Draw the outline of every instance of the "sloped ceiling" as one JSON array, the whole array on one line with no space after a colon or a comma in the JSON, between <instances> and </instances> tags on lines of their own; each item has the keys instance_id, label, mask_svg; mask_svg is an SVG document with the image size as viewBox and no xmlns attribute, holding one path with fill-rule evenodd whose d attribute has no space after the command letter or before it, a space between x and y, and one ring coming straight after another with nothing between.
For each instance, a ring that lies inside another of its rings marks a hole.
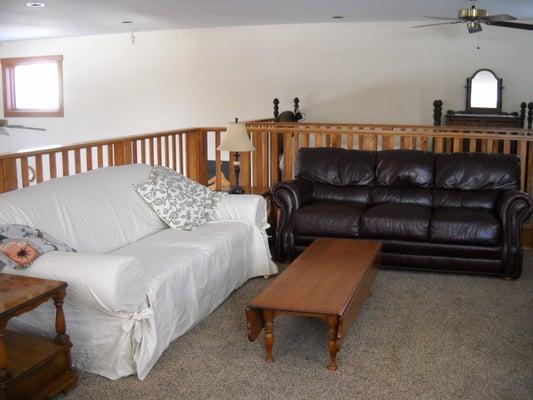
<instances>
[{"instance_id":1,"label":"sloped ceiling","mask_svg":"<svg viewBox=\"0 0 533 400\"><path fill-rule=\"evenodd\" d=\"M253 25L332 22L331 16L345 16L337 22L382 21L421 21L425 15L455 16L457 9L468 6L469 2L465 0L270 0L82 0L39 0L47 5L42 8L30 8L26 6L27 0L0 0L0 41L72 36L104 33L169 29ZM488 9L490 14L508 13L522 20L533 19L533 0L478 0L478 7ZM133 21L133 24L121 24L125 20Z\"/></svg>"}]
</instances>

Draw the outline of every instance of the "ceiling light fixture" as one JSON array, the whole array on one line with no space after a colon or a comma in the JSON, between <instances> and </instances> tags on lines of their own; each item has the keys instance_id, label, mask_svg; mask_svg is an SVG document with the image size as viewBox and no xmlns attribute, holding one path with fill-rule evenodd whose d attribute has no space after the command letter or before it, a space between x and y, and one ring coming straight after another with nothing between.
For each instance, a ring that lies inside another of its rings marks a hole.
<instances>
[{"instance_id":1,"label":"ceiling light fixture","mask_svg":"<svg viewBox=\"0 0 533 400\"><path fill-rule=\"evenodd\" d=\"M333 16L330 18L335 19L342 19L345 17L343 16Z\"/></svg>"},{"instance_id":2,"label":"ceiling light fixture","mask_svg":"<svg viewBox=\"0 0 533 400\"><path fill-rule=\"evenodd\" d=\"M134 22L132 21L126 20L121 22L123 24L131 24Z\"/></svg>"},{"instance_id":3,"label":"ceiling light fixture","mask_svg":"<svg viewBox=\"0 0 533 400\"><path fill-rule=\"evenodd\" d=\"M45 7L45 4L40 2L30 2L26 3L26 6L32 8L40 8Z\"/></svg>"}]
</instances>

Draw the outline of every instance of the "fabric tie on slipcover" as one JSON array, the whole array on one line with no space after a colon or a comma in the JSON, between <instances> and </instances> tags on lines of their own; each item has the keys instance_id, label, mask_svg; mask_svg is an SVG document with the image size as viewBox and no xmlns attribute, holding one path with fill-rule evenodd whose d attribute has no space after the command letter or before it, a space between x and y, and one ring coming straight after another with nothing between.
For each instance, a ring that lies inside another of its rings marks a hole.
<instances>
[{"instance_id":1,"label":"fabric tie on slipcover","mask_svg":"<svg viewBox=\"0 0 533 400\"><path fill-rule=\"evenodd\" d=\"M122 323L122 328L125 333L130 333L132 338L133 356L136 366L138 378L142 380L146 377L151 367L151 358L155 351L157 344L157 339L155 329L154 313L149 305L144 305L141 309L126 316Z\"/></svg>"}]
</instances>

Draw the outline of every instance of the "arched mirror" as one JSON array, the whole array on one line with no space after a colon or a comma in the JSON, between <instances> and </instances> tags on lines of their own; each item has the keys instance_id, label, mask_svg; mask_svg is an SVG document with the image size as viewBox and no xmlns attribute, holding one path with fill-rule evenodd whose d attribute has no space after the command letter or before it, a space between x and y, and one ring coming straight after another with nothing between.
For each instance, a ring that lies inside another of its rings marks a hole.
<instances>
[{"instance_id":1,"label":"arched mirror","mask_svg":"<svg viewBox=\"0 0 533 400\"><path fill-rule=\"evenodd\" d=\"M490 69L480 69L473 74L470 78L467 78L467 111L472 112L489 113L494 112L498 113L501 112L502 94L502 79L498 78Z\"/></svg>"}]
</instances>

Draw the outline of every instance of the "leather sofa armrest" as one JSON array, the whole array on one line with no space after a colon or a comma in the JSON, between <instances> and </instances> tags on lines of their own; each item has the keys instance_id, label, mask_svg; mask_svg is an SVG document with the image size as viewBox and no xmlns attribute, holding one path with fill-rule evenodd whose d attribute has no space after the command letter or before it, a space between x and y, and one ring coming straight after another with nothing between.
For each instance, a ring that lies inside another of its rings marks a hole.
<instances>
[{"instance_id":1,"label":"leather sofa armrest","mask_svg":"<svg viewBox=\"0 0 533 400\"><path fill-rule=\"evenodd\" d=\"M533 212L533 202L530 196L517 190L508 190L501 193L497 209L502 226L503 246L503 252L502 263L504 270L504 276L514 279L520 277L522 269L522 258L523 254L522 243L522 224Z\"/></svg>"},{"instance_id":2,"label":"leather sofa armrest","mask_svg":"<svg viewBox=\"0 0 533 400\"><path fill-rule=\"evenodd\" d=\"M295 179L296 180L280 182L274 185L272 189L272 198L280 208L285 209L288 211L293 212L297 210L306 204L312 201L313 197L313 187L311 183L305 180Z\"/></svg>"},{"instance_id":3,"label":"leather sofa armrest","mask_svg":"<svg viewBox=\"0 0 533 400\"><path fill-rule=\"evenodd\" d=\"M293 219L293 215L299 208L313 200L313 185L308 181L296 179L297 180L280 182L274 185L271 191L273 201L280 209L280 217L277 225L275 245L275 257L279 260L290 260L293 252L294 244Z\"/></svg>"},{"instance_id":4,"label":"leather sofa armrest","mask_svg":"<svg viewBox=\"0 0 533 400\"><path fill-rule=\"evenodd\" d=\"M533 200L526 193L515 190L505 190L500 196L498 204L498 213L502 223L504 224L511 223L521 223L529 217L533 212Z\"/></svg>"}]
</instances>

